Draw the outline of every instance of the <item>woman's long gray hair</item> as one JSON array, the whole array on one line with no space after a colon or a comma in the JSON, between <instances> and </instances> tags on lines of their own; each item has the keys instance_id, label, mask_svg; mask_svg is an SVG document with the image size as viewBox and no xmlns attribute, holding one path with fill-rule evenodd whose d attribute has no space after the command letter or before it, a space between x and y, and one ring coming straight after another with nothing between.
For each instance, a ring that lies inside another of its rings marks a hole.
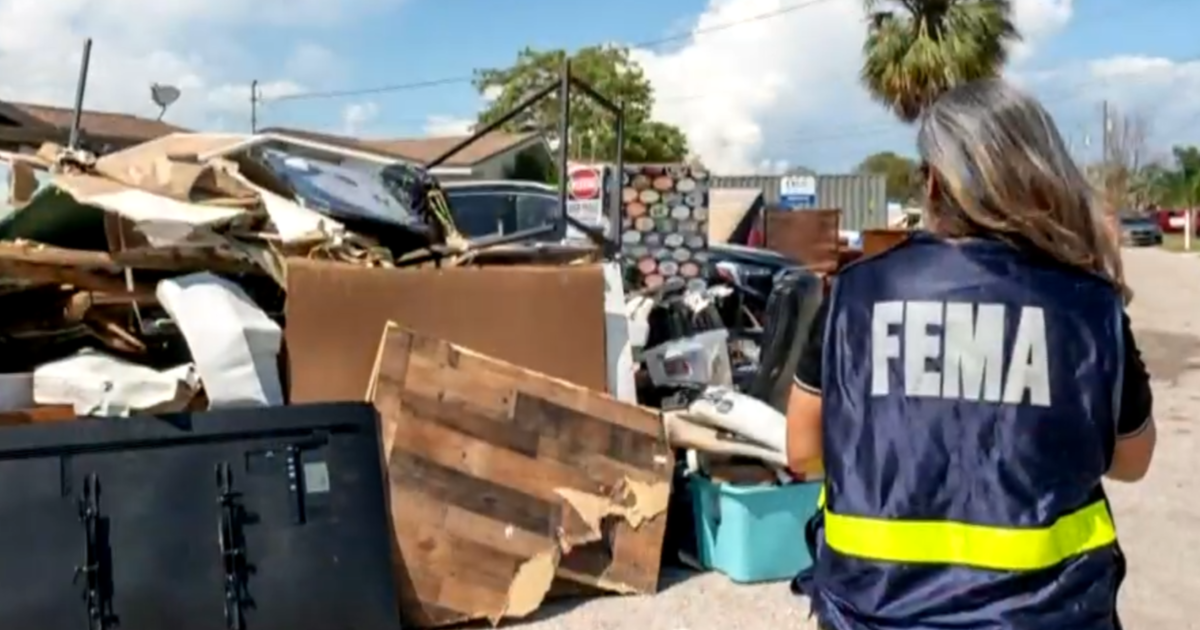
<instances>
[{"instance_id":1,"label":"woman's long gray hair","mask_svg":"<svg viewBox=\"0 0 1200 630\"><path fill-rule=\"evenodd\" d=\"M924 165L941 193L926 206L931 229L950 237L986 233L1019 245L1032 246L1062 262L1106 277L1128 298L1118 243L1106 226L1103 209L1094 190L1072 158L1051 116L1035 99L997 78L973 82L951 89L931 105L922 116L917 143Z\"/></svg>"}]
</instances>

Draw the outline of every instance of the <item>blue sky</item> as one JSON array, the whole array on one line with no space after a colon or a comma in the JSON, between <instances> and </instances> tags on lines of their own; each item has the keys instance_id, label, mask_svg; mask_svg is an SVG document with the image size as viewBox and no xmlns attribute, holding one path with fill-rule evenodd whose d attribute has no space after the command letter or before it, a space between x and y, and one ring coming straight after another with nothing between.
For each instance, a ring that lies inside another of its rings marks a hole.
<instances>
[{"instance_id":1,"label":"blue sky","mask_svg":"<svg viewBox=\"0 0 1200 630\"><path fill-rule=\"evenodd\" d=\"M418 82L428 79L469 75L474 68L501 66L513 60L521 47L572 49L604 41L642 42L685 31L706 6L706 0L661 0L652 4L637 0L606 0L604 4L556 0L515 0L501 4L493 0L413 0L380 13L366 23L356 23L322 35L322 43L347 60L350 72L329 84L335 89ZM1077 4L1070 24L1038 50L1036 66L1048 68L1121 54L1183 58L1200 54L1200 42L1195 42L1195 24L1200 23L1200 3L1175 0L1092 0ZM387 111L386 126L417 134L431 112L467 117L476 111L481 101L468 84L384 94L372 97ZM336 122L342 98L278 107L278 119L306 122L329 116ZM291 33L281 32L261 43L262 50L286 49Z\"/></svg>"},{"instance_id":2,"label":"blue sky","mask_svg":"<svg viewBox=\"0 0 1200 630\"><path fill-rule=\"evenodd\" d=\"M469 76L473 69L511 64L519 48L574 48L605 41L637 43L701 29L700 36L637 53L660 96L656 115L685 129L701 158L723 171L758 171L799 164L830 172L849 169L868 153L885 149L908 152L912 134L866 97L856 78L864 28L860 0L661 0L657 2L558 0L264 0L249 5L237 0L106 0L96 3L0 1L0 98L68 104L74 84L74 56L84 35L97 40L87 106L143 114L154 112L145 96L152 81L180 86L185 94L167 118L192 128L249 130L249 81L258 78L269 96L340 90ZM1200 21L1200 2L1181 0L1015 0L1017 23L1028 39L1015 56L1009 75L1042 97L1083 155L1101 128L1099 103L1106 98L1122 111L1149 120L1152 150L1163 154L1171 143L1199 141L1200 77L1200 44L1187 30ZM424 89L266 103L260 111L260 123L384 137L417 136L461 127L478 109L482 101L467 82ZM778 16L708 33L710 28L799 5L808 5Z\"/></svg>"},{"instance_id":3,"label":"blue sky","mask_svg":"<svg viewBox=\"0 0 1200 630\"><path fill-rule=\"evenodd\" d=\"M330 89L353 88L383 84L404 84L445 77L469 76L475 68L500 67L512 62L522 47L573 49L604 41L636 42L654 40L668 33L683 31L706 4L699 0L671 0L649 3L632 0L609 0L602 4L555 0L513 0L499 9L497 0L444 0L440 2L412 0L379 15L368 24L349 26L324 43L350 62L351 72ZM388 113L380 118L376 131L386 135L420 135L429 114L469 117L477 111L481 101L469 83L371 97ZM327 124L338 125L342 100L280 104L271 114L278 121L308 122L324 117ZM286 49L286 33L277 41L263 45Z\"/></svg>"}]
</instances>

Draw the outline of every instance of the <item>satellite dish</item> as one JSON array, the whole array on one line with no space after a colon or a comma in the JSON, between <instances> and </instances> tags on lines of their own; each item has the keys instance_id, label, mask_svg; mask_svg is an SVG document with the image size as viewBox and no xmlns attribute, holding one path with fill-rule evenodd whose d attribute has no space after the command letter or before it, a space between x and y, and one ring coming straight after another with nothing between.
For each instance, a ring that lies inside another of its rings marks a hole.
<instances>
[{"instance_id":1,"label":"satellite dish","mask_svg":"<svg viewBox=\"0 0 1200 630\"><path fill-rule=\"evenodd\" d=\"M162 119L168 107L178 100L181 95L181 91L177 87L166 85L161 85L156 83L151 85L151 97L153 102L160 107L160 112L158 116L158 120Z\"/></svg>"}]
</instances>

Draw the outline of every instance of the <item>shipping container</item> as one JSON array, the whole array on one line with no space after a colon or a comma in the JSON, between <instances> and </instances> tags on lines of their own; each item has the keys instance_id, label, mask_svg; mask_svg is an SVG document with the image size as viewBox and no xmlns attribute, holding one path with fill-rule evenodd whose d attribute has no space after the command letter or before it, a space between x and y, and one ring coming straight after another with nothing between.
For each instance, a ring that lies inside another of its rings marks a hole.
<instances>
[{"instance_id":1,"label":"shipping container","mask_svg":"<svg viewBox=\"0 0 1200 630\"><path fill-rule=\"evenodd\" d=\"M842 210L841 229L857 231L887 227L886 177L879 175L817 175L817 207ZM765 203L769 206L778 205L780 198L780 184L783 176L726 176L714 175L711 181L712 188L758 188L762 190Z\"/></svg>"}]
</instances>

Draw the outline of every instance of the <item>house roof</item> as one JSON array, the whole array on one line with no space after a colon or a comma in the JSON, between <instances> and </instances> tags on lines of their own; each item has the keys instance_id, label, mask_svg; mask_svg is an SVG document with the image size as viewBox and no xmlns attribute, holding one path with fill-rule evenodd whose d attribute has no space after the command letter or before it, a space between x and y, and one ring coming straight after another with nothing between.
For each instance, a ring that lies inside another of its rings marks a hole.
<instances>
[{"instance_id":1,"label":"house roof","mask_svg":"<svg viewBox=\"0 0 1200 630\"><path fill-rule=\"evenodd\" d=\"M363 139L285 128L263 129L264 133L280 133L344 147L377 152L423 164L428 163L470 136L452 136L406 139ZM506 152L528 146L541 139L539 133L520 133L492 132L480 138L458 153L450 157L444 164L448 166L469 167Z\"/></svg>"},{"instance_id":2,"label":"house roof","mask_svg":"<svg viewBox=\"0 0 1200 630\"><path fill-rule=\"evenodd\" d=\"M187 130L165 122L128 114L83 110L81 117L81 129L90 135L139 141L144 141ZM32 121L59 129L70 129L73 117L73 110L69 108L8 101L0 104ZM4 109L0 109L0 113L5 113Z\"/></svg>"}]
</instances>

